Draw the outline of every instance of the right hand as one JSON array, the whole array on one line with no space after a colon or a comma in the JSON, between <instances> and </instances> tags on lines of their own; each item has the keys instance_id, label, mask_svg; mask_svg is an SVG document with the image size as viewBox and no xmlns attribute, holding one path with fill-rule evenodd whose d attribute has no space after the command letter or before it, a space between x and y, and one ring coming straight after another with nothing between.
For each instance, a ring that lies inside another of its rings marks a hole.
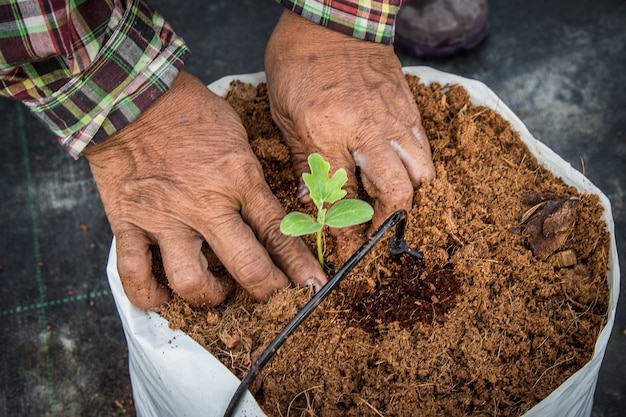
<instances>
[{"instance_id":1,"label":"right hand","mask_svg":"<svg viewBox=\"0 0 626 417\"><path fill-rule=\"evenodd\" d=\"M285 9L268 43L265 58L268 92L273 117L280 128L290 149L297 178L308 171L307 158L311 153L319 153L330 163L332 171L343 167L348 172L348 182L345 188L351 197L357 196L358 190L356 171L360 167L360 178L374 205L373 230L398 209L411 210L414 187L419 186L423 179L434 179L435 171L428 139L422 126L420 113L392 46L357 39L313 23ZM356 249L362 240L358 228L330 229L338 239L340 254L344 259ZM311 200L303 183L298 191L302 201Z\"/></svg>"},{"instance_id":2,"label":"right hand","mask_svg":"<svg viewBox=\"0 0 626 417\"><path fill-rule=\"evenodd\" d=\"M152 274L150 245L159 245L170 288L192 304L211 306L221 303L227 297L229 285L211 274L207 268L207 262L200 250L204 239L233 277L258 300L266 300L273 292L289 284L289 278L297 285L312 285L319 289L328 280L311 252L300 239L286 236L279 231L279 223L286 213L265 182L262 170L248 143L247 135L236 113L224 100L212 93L196 78L181 70L170 88L133 122L101 143L88 148L84 153L89 163L117 244L117 268L126 293L132 303L143 309L155 308L168 301L169 290L159 287Z\"/></svg>"}]
</instances>

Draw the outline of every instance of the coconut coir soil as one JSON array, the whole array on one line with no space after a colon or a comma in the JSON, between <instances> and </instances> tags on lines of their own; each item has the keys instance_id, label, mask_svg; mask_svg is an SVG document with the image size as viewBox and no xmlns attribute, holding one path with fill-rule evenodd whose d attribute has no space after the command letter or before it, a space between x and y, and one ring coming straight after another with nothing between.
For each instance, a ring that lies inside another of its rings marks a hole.
<instances>
[{"instance_id":1,"label":"coconut coir soil","mask_svg":"<svg viewBox=\"0 0 626 417\"><path fill-rule=\"evenodd\" d=\"M250 389L265 412L271 416L518 416L545 397L591 358L596 338L605 322L608 302L607 269L608 238L597 197L579 193L540 167L507 122L490 109L472 105L465 90L459 86L421 85L417 77L407 76L420 110L432 148L437 178L417 188L406 231L407 243L425 254L423 261L403 257L399 262L391 260L384 239L319 308L310 316L276 354ZM177 298L162 312L173 328L184 330L241 378L266 346L312 295L309 289L290 288L277 293L267 304L257 303L239 288L225 304L207 310L193 309ZM243 119L253 149L264 168L267 181L287 211L310 211L296 200L296 180L290 166L289 152L271 118L265 86L234 84L227 99ZM326 258L337 267L343 263L331 236L326 237ZM225 273L209 250L205 248L214 273ZM155 274L164 274L156 261ZM305 238L313 251L313 239Z\"/></svg>"}]
</instances>

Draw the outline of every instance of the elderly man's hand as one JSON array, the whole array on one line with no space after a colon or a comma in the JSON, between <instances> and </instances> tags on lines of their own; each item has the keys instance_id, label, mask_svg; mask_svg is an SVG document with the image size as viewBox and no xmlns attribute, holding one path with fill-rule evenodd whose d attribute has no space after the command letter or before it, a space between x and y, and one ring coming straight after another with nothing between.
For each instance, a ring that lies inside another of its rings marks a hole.
<instances>
[{"instance_id":1,"label":"elderly man's hand","mask_svg":"<svg viewBox=\"0 0 626 417\"><path fill-rule=\"evenodd\" d=\"M138 119L100 144L91 147L85 152L100 193L104 207L117 243L118 270L127 295L136 306L147 309L157 307L169 299L169 291L158 286L151 272L150 244L159 244L170 288L195 305L217 305L225 299L230 286L207 271L207 262L201 253L201 243L205 240L235 279L257 299L265 299L277 289L288 285L288 277L297 284L321 287L326 281L326 277L316 260L301 240L281 235L278 226L285 213L265 182L261 168L248 144L246 132L234 110L222 99L210 92L198 79L182 71L169 90L143 113Z\"/></svg>"},{"instance_id":2,"label":"elderly man's hand","mask_svg":"<svg viewBox=\"0 0 626 417\"><path fill-rule=\"evenodd\" d=\"M367 192L374 200L375 215L372 224L376 227L397 209L409 210L412 204L413 190L425 178L430 179L435 176L429 143L422 126L419 112L392 46L363 41L319 26L289 11L284 11L266 48L265 63L272 114L290 147L297 176L307 171L307 155L317 152L330 162L332 171L342 167L349 172L348 193L353 196L357 193L356 167L360 167L360 177ZM353 250L358 242L351 229L350 235L338 232L341 247ZM306 187L302 184L298 194L306 201Z\"/></svg>"}]
</instances>

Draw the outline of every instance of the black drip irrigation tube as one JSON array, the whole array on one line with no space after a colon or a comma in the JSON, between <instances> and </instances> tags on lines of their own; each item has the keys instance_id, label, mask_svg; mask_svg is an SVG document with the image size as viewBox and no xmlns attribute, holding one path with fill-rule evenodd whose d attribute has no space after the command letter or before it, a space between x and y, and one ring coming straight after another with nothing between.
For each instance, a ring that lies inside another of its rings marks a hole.
<instances>
[{"instance_id":1,"label":"black drip irrigation tube","mask_svg":"<svg viewBox=\"0 0 626 417\"><path fill-rule=\"evenodd\" d=\"M336 274L311 299L294 317L268 346L241 381L237 389L233 395L223 417L232 417L236 407L242 397L256 377L276 352L296 329L337 286L343 279L363 258L378 242L387 231L397 224L394 236L390 239L389 246L390 253L395 257L406 254L419 258L423 257L422 253L409 248L404 239L407 212L400 209L390 216L348 260Z\"/></svg>"}]
</instances>

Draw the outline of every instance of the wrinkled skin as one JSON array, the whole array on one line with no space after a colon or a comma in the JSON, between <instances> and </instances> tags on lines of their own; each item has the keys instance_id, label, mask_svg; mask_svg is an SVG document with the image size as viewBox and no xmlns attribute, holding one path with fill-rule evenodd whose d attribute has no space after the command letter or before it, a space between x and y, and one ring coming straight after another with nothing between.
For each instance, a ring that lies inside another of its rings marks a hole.
<instances>
[{"instance_id":1,"label":"wrinkled skin","mask_svg":"<svg viewBox=\"0 0 626 417\"><path fill-rule=\"evenodd\" d=\"M133 122L100 144L90 147L84 154L88 160L117 244L117 266L126 293L131 302L140 308L153 309L168 301L170 291L158 286L151 272L151 244L159 244L170 288L194 305L216 305L223 301L232 287L231 283L219 280L207 270L207 262L200 250L203 240L207 242L235 279L257 299L266 300L275 290L289 285L289 279L299 285L313 285L319 289L327 279L315 258L301 240L281 234L278 226L285 213L265 182L260 165L249 146L246 133L237 115L225 101L212 93L196 78L183 71L175 79L172 87Z\"/></svg>"},{"instance_id":2,"label":"wrinkled skin","mask_svg":"<svg viewBox=\"0 0 626 417\"><path fill-rule=\"evenodd\" d=\"M357 191L356 167L360 168L360 177L367 192L374 201L373 227L377 227L390 215L398 209L410 210L414 189L424 179L432 179L435 173L429 144L422 125L419 112L392 46L363 41L319 26L289 11L285 11L274 30L266 50L265 63L272 116L281 129L291 150L296 176L308 171L307 156L317 151L331 164L331 172L341 167L347 170L349 178L346 188L349 196L355 196ZM355 228L335 230L344 258L356 248L362 239ZM298 193L303 202L311 201L302 182Z\"/></svg>"},{"instance_id":3,"label":"wrinkled skin","mask_svg":"<svg viewBox=\"0 0 626 417\"><path fill-rule=\"evenodd\" d=\"M158 286L152 274L150 245L159 244L170 288L194 305L217 305L225 299L232 287L231 283L213 276L207 269L207 262L199 249L205 239L238 283L259 300L265 300L278 289L293 283L321 288L327 279L313 255L301 240L281 234L278 226L285 212L265 182L262 171L248 144L246 133L234 111L193 76L181 70L170 89L132 123L103 142L85 151L116 241L119 274L130 302L141 308L153 310L169 300L169 290ZM360 169L362 184L375 203L374 228L398 208L410 209L414 188L425 178L434 178L434 172L429 145L420 122L420 116L392 47L358 40L311 23L286 10L275 29L266 51L266 69L272 112L291 149L297 177L309 169L306 162L309 153L318 152L329 162L333 171L343 166L349 173L348 194L354 196L357 190L356 167ZM362 230L349 228L337 234L344 257L350 254L363 239ZM298 196L307 202L306 188L301 183Z\"/></svg>"}]
</instances>

